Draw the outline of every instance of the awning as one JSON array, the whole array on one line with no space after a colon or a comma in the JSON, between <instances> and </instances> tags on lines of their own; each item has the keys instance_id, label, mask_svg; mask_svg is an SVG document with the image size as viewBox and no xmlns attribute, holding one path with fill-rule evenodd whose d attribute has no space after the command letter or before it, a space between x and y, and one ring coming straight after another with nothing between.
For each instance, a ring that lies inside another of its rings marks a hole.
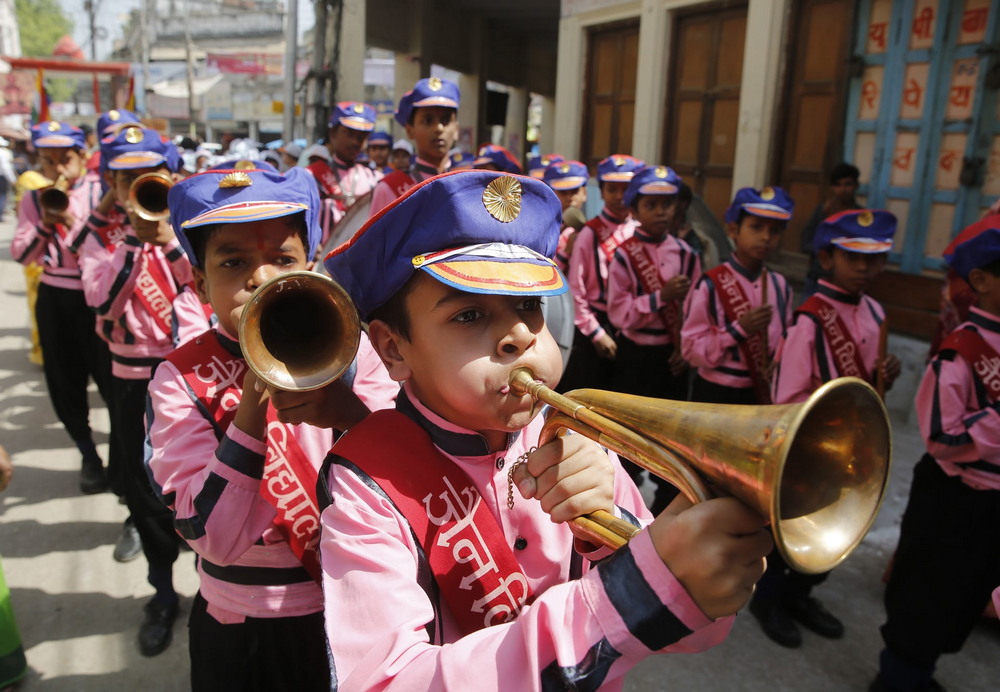
<instances>
[{"instance_id":1,"label":"awning","mask_svg":"<svg viewBox=\"0 0 1000 692\"><path fill-rule=\"evenodd\" d=\"M149 89L156 95L166 98L177 98L186 99L188 96L188 88L186 78L181 80L166 80L152 84ZM192 82L192 89L195 96L202 96L216 86L225 76L221 74L208 77L195 78Z\"/></svg>"}]
</instances>

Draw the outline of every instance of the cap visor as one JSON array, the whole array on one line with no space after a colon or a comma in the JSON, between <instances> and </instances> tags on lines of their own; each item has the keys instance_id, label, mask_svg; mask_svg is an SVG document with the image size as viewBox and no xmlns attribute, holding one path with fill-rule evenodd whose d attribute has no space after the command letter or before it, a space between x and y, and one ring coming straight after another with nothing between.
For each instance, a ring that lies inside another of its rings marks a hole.
<instances>
[{"instance_id":1,"label":"cap visor","mask_svg":"<svg viewBox=\"0 0 1000 692\"><path fill-rule=\"evenodd\" d=\"M678 193L678 187L670 183L657 181L653 181L642 185L637 192L638 194L651 195L672 195Z\"/></svg>"},{"instance_id":2,"label":"cap visor","mask_svg":"<svg viewBox=\"0 0 1000 692\"><path fill-rule=\"evenodd\" d=\"M79 144L71 137L63 135L49 135L36 139L33 143L34 147L55 148L75 147Z\"/></svg>"},{"instance_id":3,"label":"cap visor","mask_svg":"<svg viewBox=\"0 0 1000 692\"><path fill-rule=\"evenodd\" d=\"M567 288L564 278L552 261L523 246L489 243L450 250L415 259L413 264L443 283L465 292L485 294L539 296L562 294Z\"/></svg>"},{"instance_id":4,"label":"cap visor","mask_svg":"<svg viewBox=\"0 0 1000 692\"><path fill-rule=\"evenodd\" d=\"M612 172L599 176L599 180L605 182L630 182L634 176L634 172Z\"/></svg>"},{"instance_id":5,"label":"cap visor","mask_svg":"<svg viewBox=\"0 0 1000 692\"><path fill-rule=\"evenodd\" d=\"M575 176L571 177L561 178L549 182L550 187L556 190L567 190L579 188L586 184L587 179L581 176Z\"/></svg>"},{"instance_id":6,"label":"cap visor","mask_svg":"<svg viewBox=\"0 0 1000 692\"><path fill-rule=\"evenodd\" d=\"M192 228L212 224L244 223L281 217L308 210L308 206L304 204L278 201L260 201L239 203L222 206L204 213L181 224L181 228Z\"/></svg>"},{"instance_id":7,"label":"cap visor","mask_svg":"<svg viewBox=\"0 0 1000 692\"><path fill-rule=\"evenodd\" d=\"M129 152L121 155L115 158L108 163L108 168L112 170L124 170L157 166L167 161L163 155L153 152L141 151L139 152Z\"/></svg>"},{"instance_id":8,"label":"cap visor","mask_svg":"<svg viewBox=\"0 0 1000 692\"><path fill-rule=\"evenodd\" d=\"M539 168L537 169L531 169L529 172L530 176L534 178L539 180L543 179L545 168Z\"/></svg>"},{"instance_id":9,"label":"cap visor","mask_svg":"<svg viewBox=\"0 0 1000 692\"><path fill-rule=\"evenodd\" d=\"M747 213L755 216L780 220L789 220L792 216L791 212L775 205L746 204L742 207Z\"/></svg>"},{"instance_id":10,"label":"cap visor","mask_svg":"<svg viewBox=\"0 0 1000 692\"><path fill-rule=\"evenodd\" d=\"M865 254L876 254L888 252L892 249L892 242L879 239L867 238L854 238L842 237L831 240L831 244L847 251Z\"/></svg>"},{"instance_id":11,"label":"cap visor","mask_svg":"<svg viewBox=\"0 0 1000 692\"><path fill-rule=\"evenodd\" d=\"M411 104L412 108L432 106L438 106L458 109L458 103L452 99L442 96L432 96L416 101Z\"/></svg>"},{"instance_id":12,"label":"cap visor","mask_svg":"<svg viewBox=\"0 0 1000 692\"><path fill-rule=\"evenodd\" d=\"M351 129L368 132L372 131L374 128L374 123L371 122L362 118L343 117L338 119L340 124Z\"/></svg>"}]
</instances>

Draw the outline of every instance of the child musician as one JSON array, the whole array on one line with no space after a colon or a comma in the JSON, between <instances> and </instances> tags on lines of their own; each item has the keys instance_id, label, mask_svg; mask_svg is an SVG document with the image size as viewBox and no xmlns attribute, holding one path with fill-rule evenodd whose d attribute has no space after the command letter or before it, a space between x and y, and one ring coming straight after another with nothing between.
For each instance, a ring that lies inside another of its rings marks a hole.
<instances>
[{"instance_id":1,"label":"child musician","mask_svg":"<svg viewBox=\"0 0 1000 692\"><path fill-rule=\"evenodd\" d=\"M681 336L683 358L698 370L692 386L692 400L711 403L771 404L771 375L774 352L792 319L792 290L784 277L768 269L764 263L777 248L795 204L781 188L766 187L760 190L748 187L738 191L725 215L727 231L734 248L728 260L707 272L688 296Z\"/></svg>"},{"instance_id":2,"label":"child musician","mask_svg":"<svg viewBox=\"0 0 1000 692\"><path fill-rule=\"evenodd\" d=\"M157 368L149 388L148 435L151 454L146 463L162 500L169 505L178 532L196 551L200 585L189 621L192 690L283 690L330 689L316 546L320 524L316 496L317 470L333 440L332 428L346 429L373 409L388 406L397 389L364 339L351 389L341 381L308 393L265 391L242 357L236 333L242 312L253 291L268 279L293 270L310 268L320 233L317 221L319 196L307 173L294 167L283 176L263 162L227 162L178 183L169 193L172 225L194 266L195 288L201 300L210 303L219 320L216 326L175 351Z\"/></svg>"},{"instance_id":3,"label":"child musician","mask_svg":"<svg viewBox=\"0 0 1000 692\"><path fill-rule=\"evenodd\" d=\"M562 220L559 240L554 258L557 266L564 274L568 271L569 259L576 236L586 221L582 211L587 197L587 185L589 178L587 167L580 161L562 160L550 165L543 173L542 179L554 192L560 201L562 212Z\"/></svg>"},{"instance_id":4,"label":"child musician","mask_svg":"<svg viewBox=\"0 0 1000 692\"><path fill-rule=\"evenodd\" d=\"M102 141L102 165L107 171L108 193L87 221L88 234L79 251L86 299L103 323L102 335L107 339L112 356L112 404L109 408L112 428L118 439L122 458L121 476L125 499L148 563L148 580L156 592L144 608L144 619L138 634L140 650L146 656L158 655L169 645L179 600L173 585L172 568L178 554L178 543L169 514L153 493L143 466L145 429L143 419L147 387L153 366L172 350L172 302L182 287L192 282L191 268L166 220L152 221L141 218L128 199L133 180L146 173L161 173L169 176L179 170L180 158L175 147L162 139L157 131L132 126Z\"/></svg>"},{"instance_id":5,"label":"child musician","mask_svg":"<svg viewBox=\"0 0 1000 692\"><path fill-rule=\"evenodd\" d=\"M760 573L762 556L771 546L761 520L732 498L713 500L683 512L680 501L613 556L575 537L568 520L600 508L641 524L650 520L636 488L601 448L576 434L539 446L540 405L508 384L512 370L526 365L547 386L558 382L562 364L541 312L542 297L565 291L564 280L551 261L558 237L561 206L548 187L532 178L482 171L459 171L425 181L369 222L350 243L327 256L326 267L350 292L392 377L404 383L395 411L375 412L338 441L331 453L330 487L335 500L323 513L322 559L327 624L338 690L476 689L480 690L621 689L623 674L654 651L699 651L720 641Z\"/></svg>"},{"instance_id":6,"label":"child musician","mask_svg":"<svg viewBox=\"0 0 1000 692\"><path fill-rule=\"evenodd\" d=\"M885 266L896 229L896 217L886 210L850 210L831 216L820 224L814 237L814 249L829 279L820 279L818 291L796 311L794 323L777 352L773 398L775 404L805 401L822 384L838 377L853 376L875 383L881 381L887 390L899 374L901 365L896 357L879 353L885 316L882 307L865 293ZM768 568L755 593L751 609L767 636L789 649L801 646L802 638L795 621L826 638L840 638L844 630L842 623L811 595L813 587L825 580L828 573L806 575L790 570L775 550L768 559Z\"/></svg>"},{"instance_id":7,"label":"child musician","mask_svg":"<svg viewBox=\"0 0 1000 692\"><path fill-rule=\"evenodd\" d=\"M879 675L870 688L876 692L944 689L932 676L941 654L958 652L982 614L983 607L1000 580L1000 561L995 543L1000 527L1000 383L996 365L1000 360L1000 223L995 223L957 245L947 258L950 268L966 280L976 295L976 302L969 310L967 320L949 335L926 370L915 400L919 424L928 451L914 468L908 504L903 516L898 547L885 595L886 620L880 629L885 645L880 657ZM994 603L1000 606L1000 589L993 594Z\"/></svg>"},{"instance_id":8,"label":"child musician","mask_svg":"<svg viewBox=\"0 0 1000 692\"><path fill-rule=\"evenodd\" d=\"M559 388L564 391L585 387L604 389L611 388L617 347L607 315L607 299L608 265L618 247L633 234L635 225L629 209L624 202L625 191L634 174L644 166L643 162L631 156L617 154L602 160L597 167L597 178L604 206L600 214L587 222L575 237L569 259L567 276L575 307L575 329L573 349Z\"/></svg>"}]
</instances>

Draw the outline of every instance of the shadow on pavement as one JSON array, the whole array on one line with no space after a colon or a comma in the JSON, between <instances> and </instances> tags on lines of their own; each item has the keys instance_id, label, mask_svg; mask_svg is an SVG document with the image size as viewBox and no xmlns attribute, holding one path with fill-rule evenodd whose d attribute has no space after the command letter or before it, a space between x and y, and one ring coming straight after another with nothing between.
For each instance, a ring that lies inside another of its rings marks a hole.
<instances>
[{"instance_id":1,"label":"shadow on pavement","mask_svg":"<svg viewBox=\"0 0 1000 692\"><path fill-rule=\"evenodd\" d=\"M54 524L43 524L33 520L5 522L3 536L0 540L0 553L5 558L25 558L38 557L52 552L89 550L101 546L114 544L122 530L122 522L103 522L91 521L65 522ZM123 507L123 519L125 514Z\"/></svg>"}]
</instances>

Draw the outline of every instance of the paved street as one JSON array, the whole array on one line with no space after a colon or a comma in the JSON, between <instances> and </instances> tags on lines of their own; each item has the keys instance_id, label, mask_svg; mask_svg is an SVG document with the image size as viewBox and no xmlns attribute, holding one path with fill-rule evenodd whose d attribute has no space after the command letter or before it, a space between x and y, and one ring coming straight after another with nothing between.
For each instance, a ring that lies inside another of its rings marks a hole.
<instances>
[{"instance_id":1,"label":"paved street","mask_svg":"<svg viewBox=\"0 0 1000 692\"><path fill-rule=\"evenodd\" d=\"M0 499L0 550L31 671L20 688L29 692L170 690L188 690L186 618L197 583L190 553L183 553L175 571L183 609L171 647L159 657L148 659L139 655L135 639L143 605L150 596L142 558L124 565L112 561L112 548L126 513L111 494L85 497L78 493L79 454L52 414L40 368L28 362L27 310L22 269L8 258L13 221L10 215L0 226L0 439L15 463L14 481ZM922 452L915 430L901 422L895 424L895 459L890 493L875 527L859 550L815 592L846 623L846 638L832 643L806 632L801 650L787 651L765 639L751 615L740 615L730 638L708 654L656 658L647 660L632 673L625 688L631 692L663 690L865 690L874 673L881 642L877 629L882 617L880 577L895 543L899 518L905 502L911 468ZM943 659L937 677L951 692L1000 689L1000 624L984 621L960 654ZM93 420L102 452L106 452L107 415L95 391Z\"/></svg>"}]
</instances>

